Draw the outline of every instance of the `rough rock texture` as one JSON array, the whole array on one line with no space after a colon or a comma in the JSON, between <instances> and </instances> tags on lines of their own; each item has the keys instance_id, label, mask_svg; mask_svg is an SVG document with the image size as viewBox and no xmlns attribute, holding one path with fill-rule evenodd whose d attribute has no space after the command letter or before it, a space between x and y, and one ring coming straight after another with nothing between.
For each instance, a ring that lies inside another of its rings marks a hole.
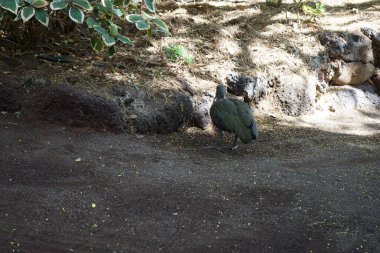
<instances>
[{"instance_id":1,"label":"rough rock texture","mask_svg":"<svg viewBox=\"0 0 380 253\"><path fill-rule=\"evenodd\" d=\"M375 67L370 63L364 64L360 62L352 62L348 63L341 61L335 61L332 65L333 69L335 70L335 74L332 80L336 85L350 85L355 86L363 84L365 81L369 80L375 71Z\"/></svg>"},{"instance_id":2,"label":"rough rock texture","mask_svg":"<svg viewBox=\"0 0 380 253\"><path fill-rule=\"evenodd\" d=\"M376 73L371 77L371 81L372 81L377 90L377 92L380 96L380 69L378 69L374 72Z\"/></svg>"},{"instance_id":3,"label":"rough rock texture","mask_svg":"<svg viewBox=\"0 0 380 253\"><path fill-rule=\"evenodd\" d=\"M319 37L321 44L327 47L327 51L331 62L326 64L322 71L325 75L323 79L328 82L331 81L337 85L351 85L355 86L363 84L366 81L374 74L375 69L374 62L377 62L374 58L373 43L370 38L362 34L350 34L346 36L342 34L332 33L322 33Z\"/></svg>"},{"instance_id":4,"label":"rough rock texture","mask_svg":"<svg viewBox=\"0 0 380 253\"><path fill-rule=\"evenodd\" d=\"M130 121L133 126L134 130L138 133L145 133L149 132L160 133L167 133L176 131L186 122L191 118L192 108L192 104L189 97L179 93L177 93L168 98L169 102L165 105L153 102L153 100L149 106L149 101L145 102L145 106L142 107L138 110L134 111L136 117Z\"/></svg>"},{"instance_id":5,"label":"rough rock texture","mask_svg":"<svg viewBox=\"0 0 380 253\"><path fill-rule=\"evenodd\" d=\"M352 34L348 35L346 39L342 37L344 35L339 35L335 33L322 33L319 37L320 41L322 45L328 48L328 52L329 56L332 60L342 60L346 62L354 62L369 63L373 63L373 57L372 44L371 40L367 37L361 34Z\"/></svg>"},{"instance_id":6,"label":"rough rock texture","mask_svg":"<svg viewBox=\"0 0 380 253\"><path fill-rule=\"evenodd\" d=\"M0 85L0 111L4 111L13 113L21 110L21 104L19 100L19 95L16 89L12 89L7 87L1 87Z\"/></svg>"},{"instance_id":7,"label":"rough rock texture","mask_svg":"<svg viewBox=\"0 0 380 253\"><path fill-rule=\"evenodd\" d=\"M380 67L380 33L376 33L373 29L367 28L361 28L362 33L368 37L372 41L372 45L374 58L374 63L376 67Z\"/></svg>"},{"instance_id":8,"label":"rough rock texture","mask_svg":"<svg viewBox=\"0 0 380 253\"><path fill-rule=\"evenodd\" d=\"M91 94L86 91L78 90L68 86L49 86L35 93L27 103L27 111L32 116L36 116L41 119L56 123L62 123L69 126L88 127L97 130L105 131L108 130L116 132L121 132L123 129L122 113L119 106L114 102L105 98Z\"/></svg>"},{"instance_id":9,"label":"rough rock texture","mask_svg":"<svg viewBox=\"0 0 380 253\"><path fill-rule=\"evenodd\" d=\"M237 96L242 96L246 102L252 102L257 103L268 95L268 91L270 87L269 83L267 79L262 77L245 77L233 72L226 75L227 91L230 93Z\"/></svg>"},{"instance_id":10,"label":"rough rock texture","mask_svg":"<svg viewBox=\"0 0 380 253\"><path fill-rule=\"evenodd\" d=\"M124 122L127 131L134 132L142 134L150 132L151 133L168 133L176 131L185 124L189 123L192 117L193 105L190 97L181 93L167 90L156 94L148 92L133 86L127 86L115 85L110 92L114 97L115 102L119 105L123 114Z\"/></svg>"},{"instance_id":11,"label":"rough rock texture","mask_svg":"<svg viewBox=\"0 0 380 253\"><path fill-rule=\"evenodd\" d=\"M235 73L230 73L226 78L229 93L239 96L243 96L245 101L248 102L252 101L257 104L263 104L260 102L267 100L271 102L269 103L287 115L294 116L299 116L313 112L315 103L316 93L316 86L317 80L307 73L304 73L304 75L292 74L280 76L276 76L268 80L268 79L261 77L245 77Z\"/></svg>"},{"instance_id":12,"label":"rough rock texture","mask_svg":"<svg viewBox=\"0 0 380 253\"><path fill-rule=\"evenodd\" d=\"M199 96L195 96L191 97L192 107L193 105L193 110L190 121L189 122L189 126L199 127L197 128L205 129L210 122L211 124L211 119L209 113L210 108L213 102L213 95L209 94L208 92L204 92Z\"/></svg>"},{"instance_id":13,"label":"rough rock texture","mask_svg":"<svg viewBox=\"0 0 380 253\"><path fill-rule=\"evenodd\" d=\"M28 93L35 92L35 91L43 89L43 88L51 85L51 81L49 79L41 77L30 76L25 79L22 84L21 87L23 91L24 92Z\"/></svg>"}]
</instances>

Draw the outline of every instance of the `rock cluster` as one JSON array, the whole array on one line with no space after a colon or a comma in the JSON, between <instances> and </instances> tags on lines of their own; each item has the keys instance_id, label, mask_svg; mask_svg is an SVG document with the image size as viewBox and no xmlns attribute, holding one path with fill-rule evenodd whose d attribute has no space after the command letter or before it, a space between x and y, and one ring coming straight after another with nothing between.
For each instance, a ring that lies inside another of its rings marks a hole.
<instances>
[{"instance_id":1,"label":"rock cluster","mask_svg":"<svg viewBox=\"0 0 380 253\"><path fill-rule=\"evenodd\" d=\"M326 47L330 62L322 69L324 81L331 82L336 85L347 85L356 86L361 85L370 79L375 83L378 79L376 76L376 68L379 68L380 58L380 35L368 28L361 28L362 33L347 34L331 33L324 33L320 34L319 39L322 45Z\"/></svg>"}]
</instances>

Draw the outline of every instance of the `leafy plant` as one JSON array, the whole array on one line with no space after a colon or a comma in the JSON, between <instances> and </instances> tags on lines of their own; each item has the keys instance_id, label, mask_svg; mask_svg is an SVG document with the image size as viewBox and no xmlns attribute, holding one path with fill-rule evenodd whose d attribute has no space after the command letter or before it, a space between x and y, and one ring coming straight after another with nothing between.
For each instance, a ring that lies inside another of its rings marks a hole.
<instances>
[{"instance_id":1,"label":"leafy plant","mask_svg":"<svg viewBox=\"0 0 380 253\"><path fill-rule=\"evenodd\" d=\"M0 20L1 24L22 20L24 23L30 21L33 17L44 26L49 27L49 19L59 12L67 15L73 22L81 24L85 22L90 30L94 31L98 35L91 37L91 47L98 52L108 48L107 54L111 57L116 53L115 45L118 43L132 45L132 40L124 35L121 31L121 27L117 25L117 21L124 20L134 23L137 29L144 31L149 35L155 32L162 32L166 34L170 34L167 25L160 19L155 16L155 10L154 0L145 0L141 1L135 0L0 0Z\"/></svg>"},{"instance_id":2,"label":"leafy plant","mask_svg":"<svg viewBox=\"0 0 380 253\"><path fill-rule=\"evenodd\" d=\"M323 15L325 13L326 9L325 10L325 5L319 1L311 1L297 0L293 0L293 4L295 7L296 8L298 21L299 21L299 17L300 11L309 16L314 20L319 16Z\"/></svg>"},{"instance_id":3,"label":"leafy plant","mask_svg":"<svg viewBox=\"0 0 380 253\"><path fill-rule=\"evenodd\" d=\"M174 45L174 44L167 47L163 47L163 50L167 59L172 62L176 62L181 61L186 62L184 63L189 64L193 61L193 57L187 53L186 49L181 45Z\"/></svg>"},{"instance_id":4,"label":"leafy plant","mask_svg":"<svg viewBox=\"0 0 380 253\"><path fill-rule=\"evenodd\" d=\"M302 11L307 15L312 16L310 17L314 19L317 17L322 15L326 12L325 5L322 3L318 1L317 2L313 2L306 4L305 3L302 7Z\"/></svg>"}]
</instances>

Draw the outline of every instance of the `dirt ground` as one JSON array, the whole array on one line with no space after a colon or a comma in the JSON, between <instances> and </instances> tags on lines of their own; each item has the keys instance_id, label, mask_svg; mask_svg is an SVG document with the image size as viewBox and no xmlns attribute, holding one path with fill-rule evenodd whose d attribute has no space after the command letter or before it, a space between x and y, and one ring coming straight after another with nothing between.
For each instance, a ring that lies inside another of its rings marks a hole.
<instances>
[{"instance_id":1,"label":"dirt ground","mask_svg":"<svg viewBox=\"0 0 380 253\"><path fill-rule=\"evenodd\" d=\"M221 152L216 150L202 149L212 141L213 136L201 131L186 132L169 135L140 135L101 133L35 122L25 122L7 114L0 117L0 158L1 162L0 215L0 252L177 252L361 252L380 252L380 191L379 187L380 135L360 136L326 132L314 129L283 126L274 120L261 121L261 139L249 145L240 145L237 150ZM231 141L232 136L228 136L226 142Z\"/></svg>"},{"instance_id":2,"label":"dirt ground","mask_svg":"<svg viewBox=\"0 0 380 253\"><path fill-rule=\"evenodd\" d=\"M24 114L0 113L0 252L44 253L63 252L135 253L168 252L172 253L319 252L380 252L380 112L325 111L299 118L282 118L270 108L254 108L261 111L258 120L260 139L251 144L239 146L238 150L222 152L204 148L214 140L213 132L190 129L167 135L147 135L103 133L27 120ZM76 33L49 38L31 51L12 41L0 39L0 85L18 87L32 82L31 93L47 85L70 85L112 99L110 92L114 85L137 87L152 96L181 90L177 77L188 79L197 93L213 91L229 70L252 76L262 72L269 76L297 74L310 68L310 62L323 50L316 36L322 31L356 31L361 27L379 28L380 22L378 1L359 0L349 1L341 0L327 4L327 13L316 23L304 22L298 23L289 1L284 1L286 9L268 8L263 1L248 0L234 1L179 2L162 0L158 6L161 16L169 25L173 36L148 38L136 33L133 47L118 48L118 53L112 60L92 52L87 39L88 35L80 25ZM195 58L192 64L167 64L161 48L174 43L184 45ZM67 56L81 61L77 64L57 64L36 59L35 54ZM105 62L113 67L103 68L92 66L92 62ZM225 141L233 141L229 135Z\"/></svg>"}]
</instances>

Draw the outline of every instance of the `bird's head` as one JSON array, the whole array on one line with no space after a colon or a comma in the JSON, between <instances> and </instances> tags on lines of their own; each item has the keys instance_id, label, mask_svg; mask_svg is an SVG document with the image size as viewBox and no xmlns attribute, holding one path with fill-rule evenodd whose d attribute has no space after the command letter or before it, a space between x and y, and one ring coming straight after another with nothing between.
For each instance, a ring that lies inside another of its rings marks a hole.
<instances>
[{"instance_id":1,"label":"bird's head","mask_svg":"<svg viewBox=\"0 0 380 253\"><path fill-rule=\"evenodd\" d=\"M220 84L217 86L215 99L218 100L218 99L222 99L226 98L226 87L222 84Z\"/></svg>"}]
</instances>

